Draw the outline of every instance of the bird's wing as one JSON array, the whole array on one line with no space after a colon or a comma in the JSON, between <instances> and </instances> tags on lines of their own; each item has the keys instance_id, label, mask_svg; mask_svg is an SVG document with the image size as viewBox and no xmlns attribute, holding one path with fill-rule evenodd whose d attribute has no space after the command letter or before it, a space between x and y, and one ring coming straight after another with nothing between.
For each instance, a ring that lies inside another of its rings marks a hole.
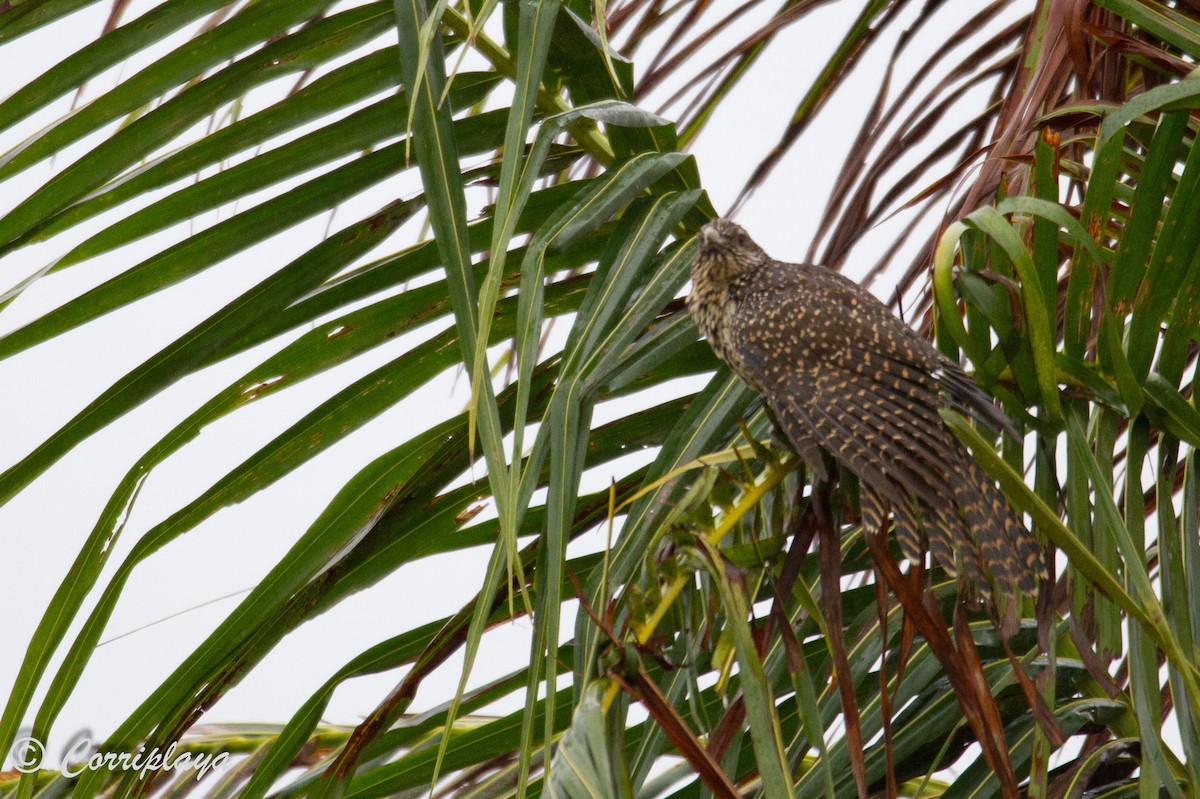
<instances>
[{"instance_id":1,"label":"bird's wing","mask_svg":"<svg viewBox=\"0 0 1200 799\"><path fill-rule=\"evenodd\" d=\"M939 378L941 387L956 408L965 411L997 433L1004 432L1018 440L1022 437L1013 422L995 403L992 397L985 392L957 365L947 360Z\"/></svg>"},{"instance_id":2,"label":"bird's wing","mask_svg":"<svg viewBox=\"0 0 1200 799\"><path fill-rule=\"evenodd\" d=\"M819 480L827 480L829 476L822 449L809 433L811 422L806 418L798 416L799 404L794 404L779 408L768 402L768 407L773 418L787 438L788 442Z\"/></svg>"},{"instance_id":3,"label":"bird's wing","mask_svg":"<svg viewBox=\"0 0 1200 799\"><path fill-rule=\"evenodd\" d=\"M1000 497L936 414L938 399L936 387L900 387L879 381L878 375L859 374L856 369L826 369L818 380L810 410L815 438L892 506L900 540L906 556L919 560L920 536L913 511L914 499L928 534L929 546L936 560L951 574L956 573L960 562L971 582L984 594L992 593L988 572L993 572L1006 594L1021 580L1020 575L1006 566L1006 551L1018 544L1019 527L1010 526L1011 514L991 500ZM782 395L775 402L787 404Z\"/></svg>"},{"instance_id":4,"label":"bird's wing","mask_svg":"<svg viewBox=\"0 0 1200 799\"><path fill-rule=\"evenodd\" d=\"M936 412L937 388L899 388L853 370L826 368L814 382L811 403L803 415L811 420L811 438L836 456L865 483L891 504L905 555L913 558L919 537L915 532L910 495L915 498L928 531L929 545L937 561L951 573L956 571L956 553L971 582L984 594L991 593L989 574L1004 596L1019 591L1031 595L1044 571L1040 549L989 478L952 435ZM773 406L786 406L792 401L786 389L771 398Z\"/></svg>"},{"instance_id":5,"label":"bird's wing","mask_svg":"<svg viewBox=\"0 0 1200 799\"><path fill-rule=\"evenodd\" d=\"M761 389L792 445L803 454L814 442L838 458L889 501L898 502L909 491L931 506L947 495L946 460L955 454L949 432L936 412L941 401L936 378L912 362L922 353L903 346L888 356L857 349L843 336L829 336L827 319L838 317L838 307L860 308L869 315L886 310L840 296L853 291L852 284L835 283L824 307L780 304L780 299L801 297L807 275L797 269L781 269L765 276L758 290L745 294L729 326L736 367ZM882 329L896 337L896 327Z\"/></svg>"},{"instance_id":6,"label":"bird's wing","mask_svg":"<svg viewBox=\"0 0 1200 799\"><path fill-rule=\"evenodd\" d=\"M887 358L857 359L852 363L829 361L808 367L796 365L788 376L769 388L768 399L778 416L794 420L797 438L805 434L847 464L861 478L884 492L886 483L895 483L932 506L947 495L948 464L960 455L936 409L940 401L934 381L914 369L899 367L896 374L883 374Z\"/></svg>"},{"instance_id":7,"label":"bird's wing","mask_svg":"<svg viewBox=\"0 0 1200 799\"><path fill-rule=\"evenodd\" d=\"M994 486L937 413L947 399L974 407L986 397L962 372L879 304L867 302L846 282L823 283L819 292L805 294L808 276L798 270L780 269L743 297L730 327L740 369L753 376L793 446L803 454L817 444L838 459L882 500L891 506L905 553L911 556L921 540L912 509L919 510L934 558L953 574L958 562L981 593L991 593L993 577L1001 595L1032 590L1035 576L1044 571L1035 539L1026 531ZM855 316L866 334L847 336L841 315Z\"/></svg>"},{"instance_id":8,"label":"bird's wing","mask_svg":"<svg viewBox=\"0 0 1200 799\"><path fill-rule=\"evenodd\" d=\"M930 533L929 546L938 562L953 574L956 570L955 553L959 552L973 581L983 577L978 548L956 510L970 494L959 484L958 462L965 455L936 412L940 400L937 379L908 363L876 354L846 351L843 357L825 357L820 363L796 364L767 388L767 400L794 448L803 453L815 444L832 454L893 509L899 538L906 557L920 560L923 540L915 510L920 509ZM770 353L750 343L743 345L740 353L748 366L761 370Z\"/></svg>"},{"instance_id":9,"label":"bird's wing","mask_svg":"<svg viewBox=\"0 0 1200 799\"><path fill-rule=\"evenodd\" d=\"M893 360L889 365L897 369L905 367L919 369L935 377L937 386L943 393L942 398L950 405L978 419L997 432L1005 432L1016 438L1021 438L1012 422L996 405L992 397L985 392L955 363L948 359L928 341L896 317L881 303L860 301L854 308L871 327L888 331L893 338L891 351L903 360ZM817 266L807 266L784 271L780 278L784 281L802 281L814 271L819 271L823 274L822 291L831 301L845 302L854 297L861 297L863 290L854 282L840 273ZM868 357L875 354L859 352Z\"/></svg>"}]
</instances>

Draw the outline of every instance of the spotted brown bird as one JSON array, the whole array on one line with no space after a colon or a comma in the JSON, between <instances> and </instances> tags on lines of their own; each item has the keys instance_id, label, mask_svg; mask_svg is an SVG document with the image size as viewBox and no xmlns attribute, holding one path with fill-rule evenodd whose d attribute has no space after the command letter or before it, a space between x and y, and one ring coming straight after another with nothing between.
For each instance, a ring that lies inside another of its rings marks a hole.
<instances>
[{"instance_id":1,"label":"spotted brown bird","mask_svg":"<svg viewBox=\"0 0 1200 799\"><path fill-rule=\"evenodd\" d=\"M997 489L938 415L939 406L948 405L967 411L997 427L1012 431L1011 424L969 377L859 285L826 267L773 261L736 223L718 218L700 231L687 308L717 355L764 398L790 443L819 479L828 479L824 449L860 479L864 523L878 531L890 507L902 553L913 562L923 562L926 542L936 561L954 576L960 567L982 597L1031 594L1045 571L1041 550ZM1007 628L1013 629L1012 605L1005 599Z\"/></svg>"}]
</instances>

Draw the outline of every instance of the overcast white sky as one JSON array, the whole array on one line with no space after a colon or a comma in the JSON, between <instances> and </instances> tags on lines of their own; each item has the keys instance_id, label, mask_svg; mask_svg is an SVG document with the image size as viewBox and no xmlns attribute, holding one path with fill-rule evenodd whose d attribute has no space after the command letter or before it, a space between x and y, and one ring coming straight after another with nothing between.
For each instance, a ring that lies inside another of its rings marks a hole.
<instances>
[{"instance_id":1,"label":"overcast white sky","mask_svg":"<svg viewBox=\"0 0 1200 799\"><path fill-rule=\"evenodd\" d=\"M209 632L298 537L345 481L372 459L431 422L462 410L464 382L448 374L256 497L215 516L138 567L126 590L93 661L48 744L52 758L78 729L108 733ZM0 363L0 418L9 421L0 440L0 470L16 462L116 380L176 336L322 238L329 218L322 217L264 243L180 285ZM274 341L185 379L76 448L0 512L0 544L8 562L3 591L10 599L0 663L0 693L6 694L42 611L126 468L185 415L286 342ZM483 571L484 552L414 563L298 630L211 711L206 721L286 721L309 693L353 656L390 635L456 611L476 590ZM412 345L410 339L393 343L225 418L156 470L145 486L100 583L105 583L139 536L332 393ZM778 138L803 87L836 46L836 38L796 28L785 31L694 147L705 185L719 210L727 209L760 155ZM738 217L769 252L788 261L803 257L820 208L799 208L800 197L832 184L852 132L825 122L815 126L778 168L775 178L747 204ZM229 216L234 208L226 208L43 280L0 315L2 335L195 230ZM109 5L102 2L1 50L7 69L0 70L0 96L5 96L101 30ZM521 666L527 660L527 628L518 624L486 638L476 683ZM338 691L327 715L331 722L356 723L397 681L393 674L357 680ZM0 260L0 292L53 260L97 227L91 226ZM860 116L874 96L883 61L883 48L834 98L829 117ZM7 210L93 144L90 140L4 184L0 210ZM411 178L368 191L336 213L333 229L414 189ZM412 709L421 710L449 698L458 676L454 661L427 682ZM67 97L20 129L0 135L0 153L68 110ZM813 17L813 26L843 31L857 4L833 4ZM88 85L84 99L94 98L146 62L139 59ZM279 97L276 85L251 99L253 108ZM287 183L237 205L242 209L287 189ZM892 226L873 233L878 250L886 246ZM143 13L152 3L135 0L125 18ZM742 35L746 27L731 29L717 46ZM931 42L945 31L929 30Z\"/></svg>"}]
</instances>

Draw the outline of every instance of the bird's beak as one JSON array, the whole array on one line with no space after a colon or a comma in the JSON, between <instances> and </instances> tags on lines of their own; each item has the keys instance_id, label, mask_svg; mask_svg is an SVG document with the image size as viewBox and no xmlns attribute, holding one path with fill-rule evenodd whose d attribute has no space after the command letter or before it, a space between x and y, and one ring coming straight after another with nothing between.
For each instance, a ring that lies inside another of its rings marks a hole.
<instances>
[{"instance_id":1,"label":"bird's beak","mask_svg":"<svg viewBox=\"0 0 1200 799\"><path fill-rule=\"evenodd\" d=\"M700 232L700 236L703 244L708 245L719 245L725 242L724 238L713 224L709 224L704 226Z\"/></svg>"}]
</instances>

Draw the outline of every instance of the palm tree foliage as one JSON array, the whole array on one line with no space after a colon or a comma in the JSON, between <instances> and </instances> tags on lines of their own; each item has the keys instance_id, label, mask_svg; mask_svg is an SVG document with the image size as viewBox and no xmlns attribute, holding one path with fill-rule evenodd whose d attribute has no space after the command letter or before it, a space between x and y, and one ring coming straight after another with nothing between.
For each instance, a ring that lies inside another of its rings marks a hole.
<instances>
[{"instance_id":1,"label":"palm tree foliage","mask_svg":"<svg viewBox=\"0 0 1200 799\"><path fill-rule=\"evenodd\" d=\"M0 103L0 181L55 158L54 175L0 218L7 307L38 282L280 182L295 184L208 227L183 230L169 246L0 337L0 359L26 351L244 253L376 187L419 175L419 189L366 214L336 217L337 228L130 371L0 476L0 500L9 501L73 448L183 378L265 343L263 360L175 425L120 479L36 629L0 719L0 748L6 751L25 722L44 740L80 678L132 574L209 516L270 486L448 371L462 370L472 388L467 410L425 430L410 430L354 476L228 617L109 735L105 752L172 743L247 755L211 791L267 796L458 796L853 796L864 789L910 795L1136 795L1200 793L1200 483L1195 456L1200 417L1192 391L1200 326L1200 148L1196 147L1200 8L1193 1L993 2L963 13L938 0L843 0L854 12L823 69L775 98L796 105L778 145L760 156L745 191L789 179L786 155L812 125L851 126L828 103L869 58L886 63L823 211L809 256L837 266L866 256L868 280L887 273L947 354L961 355L1026 435L1001 441L948 412L947 418L1056 555L1056 575L1008 648L940 570L909 580L860 531L853 480L815 497L801 468L773 443L769 419L698 338L682 304L696 229L715 214L689 149L765 55L807 36L824 3L514 2L165 0L130 20L118 1L104 32ZM416 627L393 615L394 634L355 654L280 727L203 729L204 712L304 623L421 557L480 548L491 556L477 596L453 616ZM329 396L197 496L143 532L116 568L106 563L145 478L214 422L410 333L412 346ZM132 795L164 786L133 774L87 771L70 779L45 771L0 783L6 795ZM527 614L533 620L529 666L476 688L466 679L489 629ZM333 691L355 676L394 673L395 688L351 730L320 723ZM135 52L154 60L27 138L20 124ZM43 0L0 8L0 48L65 19L94 0ZM453 656L466 654L461 689L428 713L407 712L427 676ZM866 230L899 219L895 246L863 256ZM285 95L244 113L244 101L299 75ZM579 554L567 544L600 528L612 546ZM752 36L718 44L722 30L756 13ZM478 712L514 696L524 709L499 718ZM585 474L612 475L610 491L581 491ZM56 254L43 268L21 271L33 249Z\"/></svg>"}]
</instances>

